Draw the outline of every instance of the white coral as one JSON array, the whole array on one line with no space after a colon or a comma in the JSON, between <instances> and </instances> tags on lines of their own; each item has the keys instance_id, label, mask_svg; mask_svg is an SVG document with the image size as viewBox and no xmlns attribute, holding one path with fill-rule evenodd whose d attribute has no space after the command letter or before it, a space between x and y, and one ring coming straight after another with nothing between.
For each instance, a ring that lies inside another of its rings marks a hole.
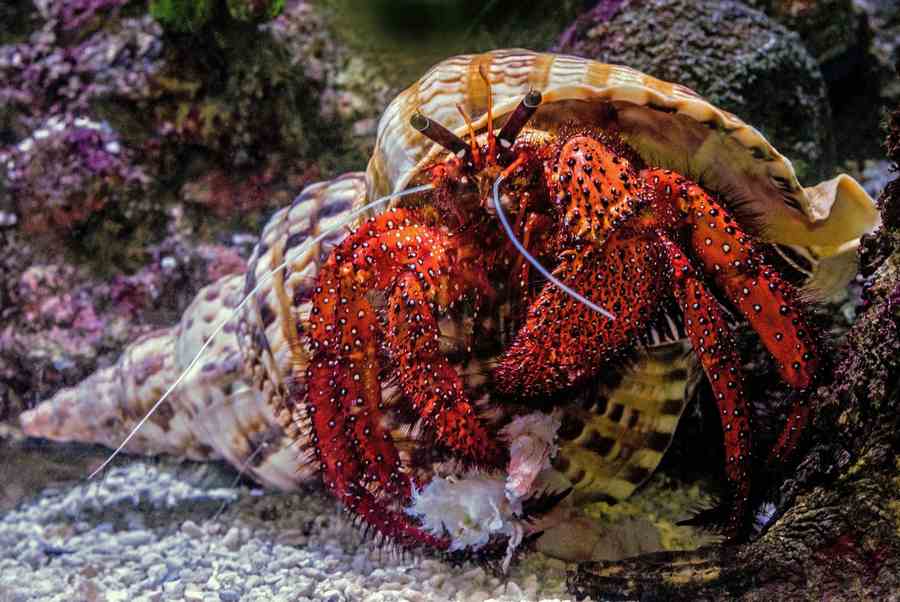
<instances>
[{"instance_id":1,"label":"white coral","mask_svg":"<svg viewBox=\"0 0 900 602\"><path fill-rule=\"evenodd\" d=\"M558 451L555 441L556 433L562 423L558 411L548 415L542 412L533 413L517 417L501 430L501 436L509 443L510 457L506 487L506 494L510 500L519 500L530 496L538 474L550 467L550 460Z\"/></svg>"}]
</instances>

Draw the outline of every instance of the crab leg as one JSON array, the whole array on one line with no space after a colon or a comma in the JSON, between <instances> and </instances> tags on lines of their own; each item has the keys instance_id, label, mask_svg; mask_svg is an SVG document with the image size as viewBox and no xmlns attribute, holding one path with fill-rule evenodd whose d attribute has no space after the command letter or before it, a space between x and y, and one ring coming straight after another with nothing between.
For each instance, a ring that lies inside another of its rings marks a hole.
<instances>
[{"instance_id":1,"label":"crab leg","mask_svg":"<svg viewBox=\"0 0 900 602\"><path fill-rule=\"evenodd\" d=\"M355 451L361 447L354 442L352 450L346 435L353 428L346 412L341 411L341 403L333 396L333 386L340 374L346 373L346 366L339 366L340 360L318 360L313 362L309 375L309 410L314 431L313 443L325 477L325 484L342 502L349 511L359 517L380 534L405 547L424 545L444 550L449 546L449 542L424 531L413 524L408 517L386 507L367 486L358 483L356 477L366 469Z\"/></svg>"},{"instance_id":2,"label":"crab leg","mask_svg":"<svg viewBox=\"0 0 900 602\"><path fill-rule=\"evenodd\" d=\"M651 316L653 308L664 293L659 276L663 260L659 247L649 239L631 238L614 234L601 250L590 244L565 252L566 258L554 272L562 281L600 306L612 309L617 317L614 321L590 309L555 286L547 284L529 309L526 320L509 349L502 355L494 372L498 389L507 394L518 394L530 397L550 394L575 384L595 373L610 354L634 339Z\"/></svg>"},{"instance_id":3,"label":"crab leg","mask_svg":"<svg viewBox=\"0 0 900 602\"><path fill-rule=\"evenodd\" d=\"M467 460L486 466L494 467L502 463L502 455L493 438L478 418L476 410L466 397L460 377L440 351L438 343L439 331L423 284L410 272L399 277L388 305L388 319L389 327L386 338L392 356L397 358L399 383L403 391L424 421L436 431L438 441L460 454Z\"/></svg>"},{"instance_id":4,"label":"crab leg","mask_svg":"<svg viewBox=\"0 0 900 602\"><path fill-rule=\"evenodd\" d=\"M378 497L384 493L405 502L410 497L411 481L402 469L399 453L382 421L384 408L381 396L380 324L366 294L382 289L390 293L388 347L402 368L401 383L414 406L450 447L473 461L486 462L499 456L499 451L464 396L458 376L433 344L437 331L431 312L461 299L465 292L482 283L479 270L468 267L461 257L465 251L445 232L415 222L416 214L395 209L367 222L333 251L319 275L310 318L310 345L314 353L308 372L309 403L316 453L322 464L325 482L345 504L381 533L405 545L418 543L445 548L447 543L422 531L407 517L387 509Z\"/></svg>"},{"instance_id":5,"label":"crab leg","mask_svg":"<svg viewBox=\"0 0 900 602\"><path fill-rule=\"evenodd\" d=\"M741 228L728 211L698 185L671 171L656 169L642 172L644 181L652 183L659 198L676 206L692 226L690 243L693 253L701 260L705 272L713 274L716 283L747 319L777 362L781 377L794 389L805 389L813 383L821 363L809 328L799 306L796 291L762 260L761 255L752 245L752 238ZM799 394L796 399L785 428L771 452L770 460L784 459L792 451L810 414L805 395Z\"/></svg>"},{"instance_id":6,"label":"crab leg","mask_svg":"<svg viewBox=\"0 0 900 602\"><path fill-rule=\"evenodd\" d=\"M671 279L676 299L684 313L686 330L710 383L719 408L726 454L725 470L734 492L734 503L729 514L729 526L732 533L736 533L741 529L750 489L749 469L751 452L750 441L749 408L743 389L740 361L735 351L736 345L718 302L695 272L682 250L663 234L659 233L671 270Z\"/></svg>"}]
</instances>

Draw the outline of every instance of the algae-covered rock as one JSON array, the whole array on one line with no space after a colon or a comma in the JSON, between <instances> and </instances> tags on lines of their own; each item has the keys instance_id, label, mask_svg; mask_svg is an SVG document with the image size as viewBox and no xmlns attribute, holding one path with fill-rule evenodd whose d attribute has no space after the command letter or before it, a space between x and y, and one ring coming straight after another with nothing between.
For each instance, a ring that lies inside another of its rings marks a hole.
<instances>
[{"instance_id":1,"label":"algae-covered rock","mask_svg":"<svg viewBox=\"0 0 900 602\"><path fill-rule=\"evenodd\" d=\"M4 5L0 13L13 29L0 48L0 258L0 414L12 415L67 384L73 384L119 353L122 346L155 325L171 321L199 288L242 261L233 249L244 233L256 232L270 210L285 205L311 180L364 166L373 132L356 126L374 119L385 103L371 95L385 90L369 80L345 82L352 53L335 41L320 13L308 1L291 0L278 17L262 24L232 17L188 33L163 28L149 13L147 3L127 0L41 0Z\"/></svg>"},{"instance_id":2,"label":"algae-covered rock","mask_svg":"<svg viewBox=\"0 0 900 602\"><path fill-rule=\"evenodd\" d=\"M218 5L218 0L151 0L149 6L150 14L163 25L178 31L197 31L211 20Z\"/></svg>"},{"instance_id":3,"label":"algae-covered rock","mask_svg":"<svg viewBox=\"0 0 900 602\"><path fill-rule=\"evenodd\" d=\"M269 20L277 16L283 9L285 4L285 0L227 0L227 5L229 13L232 17L240 21L251 22L260 22Z\"/></svg>"},{"instance_id":4,"label":"algae-covered rock","mask_svg":"<svg viewBox=\"0 0 900 602\"><path fill-rule=\"evenodd\" d=\"M896 47L896 41L891 39L887 6L891 3L897 13L896 2L852 0L822 0L815 2L804 0L746 0L752 5L800 36L807 48L819 64L828 92L832 115L838 163L843 164L848 160L865 160L881 158L879 122L884 108L890 105L893 76L893 63L882 50L887 40ZM900 29L894 29L894 39Z\"/></svg>"},{"instance_id":5,"label":"algae-covered rock","mask_svg":"<svg viewBox=\"0 0 900 602\"><path fill-rule=\"evenodd\" d=\"M684 84L758 128L778 149L792 160L802 181L810 181L824 175L833 165L834 150L830 129L831 121L824 83L816 61L805 48L799 37L760 12L732 0L603 0L591 11L580 17L560 39L555 50L611 63L625 64L663 79Z\"/></svg>"},{"instance_id":6,"label":"algae-covered rock","mask_svg":"<svg viewBox=\"0 0 900 602\"><path fill-rule=\"evenodd\" d=\"M8 150L0 149L0 163L6 167L6 193L12 196L14 207L22 221L22 228L31 233L47 233L53 230L69 230L83 223L110 203L128 203L129 197L143 195L149 180L141 168L135 165L130 149L124 148L116 135L107 124L80 117L65 116L48 118L27 138Z\"/></svg>"},{"instance_id":7,"label":"algae-covered rock","mask_svg":"<svg viewBox=\"0 0 900 602\"><path fill-rule=\"evenodd\" d=\"M808 0L746 0L746 3L765 13L791 30L800 34L807 48L819 63L824 63L846 52L858 44L861 35L859 19L854 9L852 0L819 0L812 2Z\"/></svg>"},{"instance_id":8,"label":"algae-covered rock","mask_svg":"<svg viewBox=\"0 0 900 602\"><path fill-rule=\"evenodd\" d=\"M175 32L198 32L203 28L218 19L221 25L227 23L226 15L237 21L249 23L260 23L276 17L284 8L285 0L150 0L149 9L151 15L165 27Z\"/></svg>"},{"instance_id":9,"label":"algae-covered rock","mask_svg":"<svg viewBox=\"0 0 900 602\"><path fill-rule=\"evenodd\" d=\"M0 259L0 420L9 419L61 387L79 382L101 365L114 362L122 346L139 336L174 320L182 313L200 287L226 274L243 272L245 265L241 253L248 254L249 247L238 248L217 244L199 244L182 234L172 234L159 243L141 249L141 268L131 273L96 274L87 265L66 262L63 257L49 256L20 232L0 229L0 248L5 249Z\"/></svg>"}]
</instances>

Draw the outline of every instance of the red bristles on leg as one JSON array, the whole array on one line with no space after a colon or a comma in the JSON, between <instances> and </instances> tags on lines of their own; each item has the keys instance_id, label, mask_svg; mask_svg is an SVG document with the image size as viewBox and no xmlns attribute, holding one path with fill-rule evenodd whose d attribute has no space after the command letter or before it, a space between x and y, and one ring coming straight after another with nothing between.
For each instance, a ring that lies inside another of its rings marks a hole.
<instances>
[{"instance_id":1,"label":"red bristles on leg","mask_svg":"<svg viewBox=\"0 0 900 602\"><path fill-rule=\"evenodd\" d=\"M645 237L628 238L615 235L600 250L588 245L579 250L565 252L566 258L554 272L562 281L595 303L616 313L617 318L612 320L588 307L551 284L547 284L529 309L525 325L518 332L512 345L500 358L495 373L498 389L505 393L533 397L552 393L578 383L596 372L609 355L635 339L646 325L656 304L665 292L661 286L662 260L658 246Z\"/></svg>"},{"instance_id":2,"label":"red bristles on leg","mask_svg":"<svg viewBox=\"0 0 900 602\"><path fill-rule=\"evenodd\" d=\"M398 362L398 376L401 387L416 411L436 432L438 441L456 452L467 460L484 466L495 467L506 461L496 439L488 432L473 406L466 398L460 377L440 351L438 343L439 331L423 287L414 275L407 273L399 277L388 306L388 330L386 340L392 355Z\"/></svg>"},{"instance_id":3,"label":"red bristles on leg","mask_svg":"<svg viewBox=\"0 0 900 602\"><path fill-rule=\"evenodd\" d=\"M313 354L308 372L308 403L314 443L327 486L356 514L379 534L401 546L423 545L444 550L449 542L416 525L415 519L393 510L383 500L391 498L402 506L409 502L413 484L402 466L397 448L383 422L385 411L381 398L383 342L400 369L400 383L413 408L436 433L438 440L463 459L492 467L504 462L502 451L465 396L459 377L440 352L436 340L438 332L434 314L463 299L468 292L487 292L483 272L468 263L468 250L443 229L423 224L416 212L394 209L367 222L337 247L321 270L313 296L309 335ZM368 298L374 290L388 293L387 319L389 332L385 333Z\"/></svg>"}]
</instances>

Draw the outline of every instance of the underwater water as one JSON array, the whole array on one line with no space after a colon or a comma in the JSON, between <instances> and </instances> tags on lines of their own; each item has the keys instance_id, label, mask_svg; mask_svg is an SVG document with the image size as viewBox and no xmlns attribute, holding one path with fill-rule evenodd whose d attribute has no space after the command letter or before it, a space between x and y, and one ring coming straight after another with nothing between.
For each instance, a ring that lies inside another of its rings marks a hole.
<instances>
[{"instance_id":1,"label":"underwater water","mask_svg":"<svg viewBox=\"0 0 900 602\"><path fill-rule=\"evenodd\" d=\"M900 599L900 388L900 190L895 179L900 150L900 9L889 1L487 0L13 0L0 13L0 601L236 600L423 601L666 599Z\"/></svg>"}]
</instances>

